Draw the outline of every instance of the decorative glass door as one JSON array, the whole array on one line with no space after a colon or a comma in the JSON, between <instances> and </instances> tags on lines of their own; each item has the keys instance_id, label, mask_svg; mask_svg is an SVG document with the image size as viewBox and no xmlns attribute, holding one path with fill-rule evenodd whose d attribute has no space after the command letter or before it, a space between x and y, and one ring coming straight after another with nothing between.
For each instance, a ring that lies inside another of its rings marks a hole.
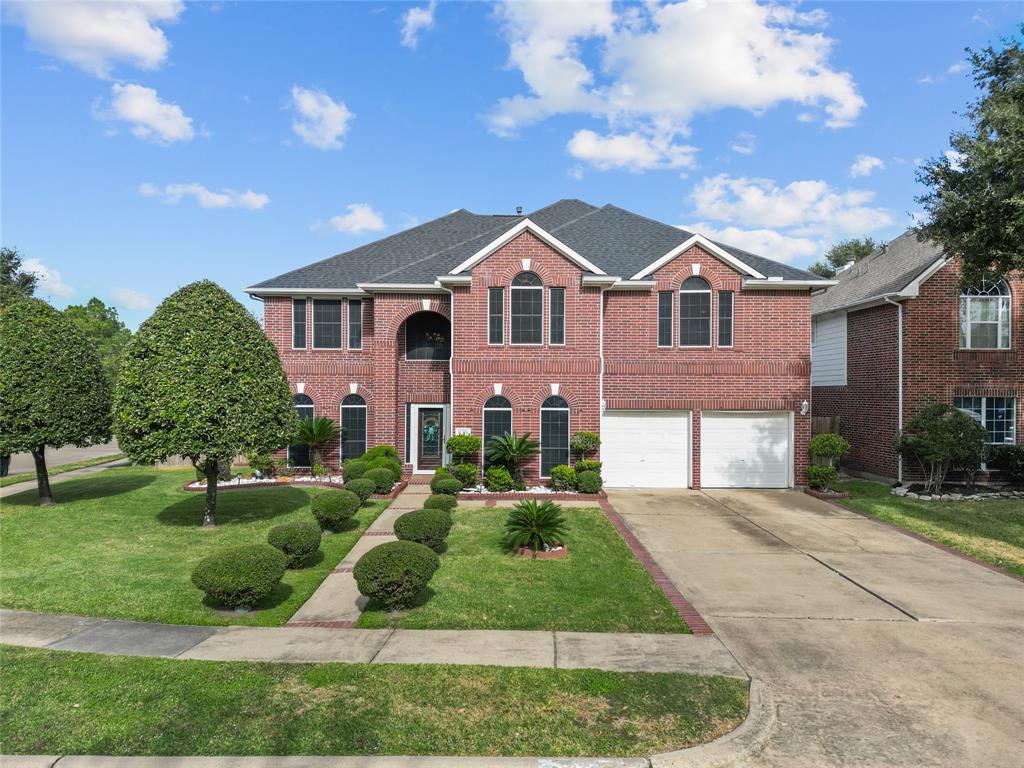
<instances>
[{"instance_id":1,"label":"decorative glass door","mask_svg":"<svg viewBox=\"0 0 1024 768\"><path fill-rule=\"evenodd\" d=\"M417 464L418 469L428 469L435 468L441 465L443 445L443 410L439 408L419 408L419 448Z\"/></svg>"}]
</instances>

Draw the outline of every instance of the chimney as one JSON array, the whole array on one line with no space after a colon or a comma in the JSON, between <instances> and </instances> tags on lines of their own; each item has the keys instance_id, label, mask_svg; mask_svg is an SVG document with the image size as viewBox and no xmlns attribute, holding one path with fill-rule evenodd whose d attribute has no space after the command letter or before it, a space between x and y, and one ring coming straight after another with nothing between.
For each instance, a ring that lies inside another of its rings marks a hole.
<instances>
[{"instance_id":1,"label":"chimney","mask_svg":"<svg viewBox=\"0 0 1024 768\"><path fill-rule=\"evenodd\" d=\"M523 212L523 210L522 206L516 206L516 215L521 216Z\"/></svg>"}]
</instances>

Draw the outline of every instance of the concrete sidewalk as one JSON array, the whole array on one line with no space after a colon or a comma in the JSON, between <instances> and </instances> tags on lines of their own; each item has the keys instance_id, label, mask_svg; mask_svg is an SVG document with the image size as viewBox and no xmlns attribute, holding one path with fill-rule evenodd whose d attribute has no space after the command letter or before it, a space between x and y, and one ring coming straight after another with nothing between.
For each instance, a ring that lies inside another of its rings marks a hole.
<instances>
[{"instance_id":1,"label":"concrete sidewalk","mask_svg":"<svg viewBox=\"0 0 1024 768\"><path fill-rule=\"evenodd\" d=\"M56 492L55 486L65 481L96 473L110 467L129 466L130 462L123 458L104 463L57 474L50 475L51 488ZM36 491L38 486L35 478L27 481L0 488L0 498L5 498L26 491Z\"/></svg>"}]
</instances>

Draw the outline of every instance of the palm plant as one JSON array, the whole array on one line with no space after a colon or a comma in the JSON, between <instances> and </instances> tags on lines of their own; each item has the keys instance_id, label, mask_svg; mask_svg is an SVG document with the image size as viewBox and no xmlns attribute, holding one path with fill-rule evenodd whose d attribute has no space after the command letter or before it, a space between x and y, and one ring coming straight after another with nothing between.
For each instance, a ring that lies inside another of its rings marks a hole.
<instances>
[{"instance_id":1,"label":"palm plant","mask_svg":"<svg viewBox=\"0 0 1024 768\"><path fill-rule=\"evenodd\" d=\"M322 416L300 421L296 437L296 442L309 446L312 456L311 465L322 464L321 447L338 439L342 431L332 419Z\"/></svg>"},{"instance_id":2,"label":"palm plant","mask_svg":"<svg viewBox=\"0 0 1024 768\"><path fill-rule=\"evenodd\" d=\"M487 446L487 458L492 462L502 464L509 468L517 487L522 487L524 482L521 465L526 461L539 453L539 442L530 439L530 432L519 435L509 432L499 436L495 436L490 439Z\"/></svg>"},{"instance_id":3,"label":"palm plant","mask_svg":"<svg viewBox=\"0 0 1024 768\"><path fill-rule=\"evenodd\" d=\"M529 548L535 557L540 551L563 543L563 538L567 531L566 520L561 507L548 500L538 503L535 499L520 501L511 511L505 524L507 543L514 548Z\"/></svg>"}]
</instances>

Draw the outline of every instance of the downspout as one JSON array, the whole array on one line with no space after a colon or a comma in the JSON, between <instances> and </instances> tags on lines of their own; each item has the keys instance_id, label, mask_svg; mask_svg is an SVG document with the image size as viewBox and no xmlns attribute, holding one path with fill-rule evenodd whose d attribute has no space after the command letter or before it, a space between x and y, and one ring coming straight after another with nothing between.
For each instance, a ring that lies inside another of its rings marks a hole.
<instances>
[{"instance_id":1,"label":"downspout","mask_svg":"<svg viewBox=\"0 0 1024 768\"><path fill-rule=\"evenodd\" d=\"M898 406L897 419L898 431L902 434L903 426L903 414L904 410L903 403L904 399L903 390L903 322L902 303L893 300L888 296L884 296L885 301L897 307L897 334L898 356ZM897 480L902 486L903 480L903 458L901 453L897 458Z\"/></svg>"},{"instance_id":2,"label":"downspout","mask_svg":"<svg viewBox=\"0 0 1024 768\"><path fill-rule=\"evenodd\" d=\"M455 344L454 329L455 321L454 298L454 293L453 289L444 287L440 282L438 284L441 289L447 291L450 299L450 344L449 369L449 405L450 411L449 426L450 434L454 436L454 415L455 411L454 394L454 364ZM447 455L447 451L443 451L443 457Z\"/></svg>"},{"instance_id":3,"label":"downspout","mask_svg":"<svg viewBox=\"0 0 1024 768\"><path fill-rule=\"evenodd\" d=\"M604 354L603 341L605 298L605 294L610 286L601 286L599 299L600 303L599 310L599 399L598 397L599 411L598 431L600 434L600 428L601 422L605 408L603 390L605 370L605 359Z\"/></svg>"}]
</instances>

